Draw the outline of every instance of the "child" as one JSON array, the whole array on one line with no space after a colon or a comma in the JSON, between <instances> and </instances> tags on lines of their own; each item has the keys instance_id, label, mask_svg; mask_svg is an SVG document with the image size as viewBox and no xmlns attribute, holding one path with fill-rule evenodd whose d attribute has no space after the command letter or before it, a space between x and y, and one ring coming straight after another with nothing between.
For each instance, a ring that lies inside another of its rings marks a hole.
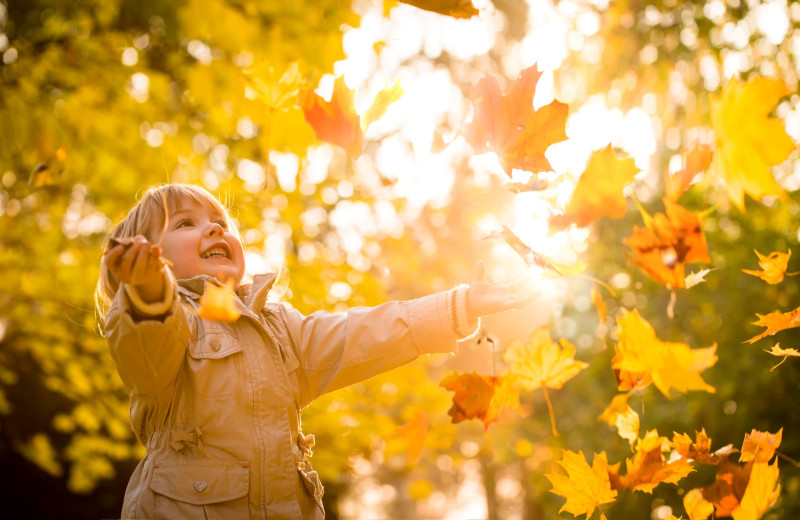
<instances>
[{"instance_id":1,"label":"child","mask_svg":"<svg viewBox=\"0 0 800 520\"><path fill-rule=\"evenodd\" d=\"M97 299L111 353L130 398L132 429L148 450L131 477L124 499L122 517L158 519L325 518L321 500L323 489L308 460L314 437L300 432L300 410L317 397L412 361L421 354L454 351L458 339L474 333L480 315L521 307L533 300L520 282L499 286L486 283L481 262L471 285L405 302L391 302L372 308L356 307L341 315L318 311L306 317L286 304L265 302L276 274L256 275L252 283L240 285L245 271L244 252L240 236L225 208L207 191L194 185L172 184L151 188L110 233L109 246L101 263ZM215 322L198 317L199 300L207 286L220 286L222 281L233 281L240 317L234 322Z\"/></svg>"}]
</instances>

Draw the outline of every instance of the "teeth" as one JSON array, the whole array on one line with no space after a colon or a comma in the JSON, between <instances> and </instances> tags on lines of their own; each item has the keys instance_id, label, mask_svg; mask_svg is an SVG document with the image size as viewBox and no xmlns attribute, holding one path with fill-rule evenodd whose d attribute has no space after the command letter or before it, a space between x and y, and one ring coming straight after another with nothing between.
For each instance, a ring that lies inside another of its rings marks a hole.
<instances>
[{"instance_id":1,"label":"teeth","mask_svg":"<svg viewBox=\"0 0 800 520\"><path fill-rule=\"evenodd\" d=\"M212 249L208 251L202 255L203 258L216 257L222 257L227 258L227 253L224 248L217 247Z\"/></svg>"}]
</instances>

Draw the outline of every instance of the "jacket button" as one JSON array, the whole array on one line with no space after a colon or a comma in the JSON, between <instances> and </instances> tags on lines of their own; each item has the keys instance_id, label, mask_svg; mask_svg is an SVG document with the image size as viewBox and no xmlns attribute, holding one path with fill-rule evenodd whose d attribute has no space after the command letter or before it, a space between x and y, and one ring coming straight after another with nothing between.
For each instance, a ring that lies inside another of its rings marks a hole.
<instances>
[{"instance_id":1,"label":"jacket button","mask_svg":"<svg viewBox=\"0 0 800 520\"><path fill-rule=\"evenodd\" d=\"M201 493L208 487L208 483L204 481L194 481L193 486L196 491L196 492Z\"/></svg>"},{"instance_id":2,"label":"jacket button","mask_svg":"<svg viewBox=\"0 0 800 520\"><path fill-rule=\"evenodd\" d=\"M211 349L216 352L217 351L219 351L221 346L219 340L217 339L212 339L210 343Z\"/></svg>"}]
</instances>

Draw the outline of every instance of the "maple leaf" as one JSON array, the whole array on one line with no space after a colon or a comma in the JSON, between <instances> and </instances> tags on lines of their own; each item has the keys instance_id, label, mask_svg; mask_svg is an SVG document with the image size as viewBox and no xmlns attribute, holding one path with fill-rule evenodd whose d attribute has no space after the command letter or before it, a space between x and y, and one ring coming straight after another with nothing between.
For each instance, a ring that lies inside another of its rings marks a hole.
<instances>
[{"instance_id":1,"label":"maple leaf","mask_svg":"<svg viewBox=\"0 0 800 520\"><path fill-rule=\"evenodd\" d=\"M665 197L672 201L677 201L680 197L688 188L691 182L696 175L706 170L710 164L713 157L713 151L711 147L707 145L699 143L695 143L689 150L684 150L681 155L683 166L679 171L672 173L667 173L665 177Z\"/></svg>"},{"instance_id":2,"label":"maple leaf","mask_svg":"<svg viewBox=\"0 0 800 520\"><path fill-rule=\"evenodd\" d=\"M329 102L309 89L302 90L299 96L300 104L307 122L312 126L318 139L344 148L351 157L355 159L361 156L363 149L363 133L371 123L381 117L391 103L397 100L404 93L398 82L391 87L383 90L377 94L372 105L366 112L363 120L356 114L354 98L354 91L347 87L343 76L335 78L333 92Z\"/></svg>"},{"instance_id":3,"label":"maple leaf","mask_svg":"<svg viewBox=\"0 0 800 520\"><path fill-rule=\"evenodd\" d=\"M714 505L703 497L702 489L692 489L684 495L683 504L690 520L706 520L714 511Z\"/></svg>"},{"instance_id":4,"label":"maple leaf","mask_svg":"<svg viewBox=\"0 0 800 520\"><path fill-rule=\"evenodd\" d=\"M198 316L212 321L231 322L236 321L241 314L236 306L236 297L233 291L233 282L229 281L224 286L216 286L212 284L206 284L205 290L200 300L200 306L197 312Z\"/></svg>"},{"instance_id":5,"label":"maple leaf","mask_svg":"<svg viewBox=\"0 0 800 520\"><path fill-rule=\"evenodd\" d=\"M654 216L649 224L643 230L634 225L633 235L623 240L624 244L633 250L634 257L629 259L641 267L644 271L660 283L664 283L670 289L682 288L686 286L685 264L696 262L710 263L705 235L702 230L699 214L690 212L676 203L665 199L666 214L659 213Z\"/></svg>"},{"instance_id":6,"label":"maple leaf","mask_svg":"<svg viewBox=\"0 0 800 520\"><path fill-rule=\"evenodd\" d=\"M732 511L733 520L758 520L776 501L780 493L780 487L777 483L779 473L777 460L771 465L763 462L753 464L746 490L738 508Z\"/></svg>"},{"instance_id":7,"label":"maple leaf","mask_svg":"<svg viewBox=\"0 0 800 520\"><path fill-rule=\"evenodd\" d=\"M752 462L742 465L732 462L728 456L723 456L717 467L715 482L702 488L703 498L712 503L717 517L730 516L731 512L738 507L747 487L753 465Z\"/></svg>"},{"instance_id":8,"label":"maple leaf","mask_svg":"<svg viewBox=\"0 0 800 520\"><path fill-rule=\"evenodd\" d=\"M466 125L463 135L477 153L494 151L509 178L514 168L535 173L553 170L545 156L545 151L550 145L567 139L565 131L568 108L565 104L555 101L536 110L533 109L533 100L536 86L542 74L533 66L520 72L507 95L503 96L496 78L492 76L484 76L476 87L477 96L474 102L474 116L472 122Z\"/></svg>"},{"instance_id":9,"label":"maple leaf","mask_svg":"<svg viewBox=\"0 0 800 520\"><path fill-rule=\"evenodd\" d=\"M485 430L498 419L500 412L505 409L510 409L519 413L522 409L519 400L519 395L510 378L502 376L495 377L480 375L475 372L467 374L454 373L444 378L439 384L447 390L454 391L453 404L448 413L451 417L454 424L469 419L478 419L483 422Z\"/></svg>"},{"instance_id":10,"label":"maple leaf","mask_svg":"<svg viewBox=\"0 0 800 520\"><path fill-rule=\"evenodd\" d=\"M575 348L568 340L562 338L559 343L553 342L547 328L543 327L534 332L526 345L520 340L513 341L509 346L504 354L504 360L509 364L509 371L513 376L518 384L527 390L542 388L550 415L553 434L558 435L551 403L546 388L561 389L566 382L589 365L585 362L574 360Z\"/></svg>"},{"instance_id":11,"label":"maple leaf","mask_svg":"<svg viewBox=\"0 0 800 520\"><path fill-rule=\"evenodd\" d=\"M622 489L630 489L651 493L656 486L661 483L676 483L695 470L686 459L678 459L668 463L663 456L663 451L669 451L670 445L666 437L660 437L655 429L646 433L645 437L637 440L634 456L632 459L626 459L626 475L619 478L619 484Z\"/></svg>"},{"instance_id":12,"label":"maple leaf","mask_svg":"<svg viewBox=\"0 0 800 520\"><path fill-rule=\"evenodd\" d=\"M549 221L552 230L562 230L573 224L579 227L584 227L603 216L615 219L621 218L625 214L627 207L627 202L622 192L623 188L633 181L635 176L639 170L632 158L623 158L609 146L604 150L594 153L586 169L579 179L571 199L566 208L564 214L552 216Z\"/></svg>"},{"instance_id":13,"label":"maple leaf","mask_svg":"<svg viewBox=\"0 0 800 520\"><path fill-rule=\"evenodd\" d=\"M773 335L780 331L792 328L800 327L800 306L792 311L783 314L778 310L766 315L756 314L759 319L753 324L767 328L760 334L746 341L751 344L767 336Z\"/></svg>"},{"instance_id":14,"label":"maple leaf","mask_svg":"<svg viewBox=\"0 0 800 520\"><path fill-rule=\"evenodd\" d=\"M471 0L397 0L400 2L425 10L445 15L459 19L471 18L480 12L475 8Z\"/></svg>"},{"instance_id":15,"label":"maple leaf","mask_svg":"<svg viewBox=\"0 0 800 520\"><path fill-rule=\"evenodd\" d=\"M708 268L695 272L691 273L685 276L685 288L688 289L693 287L701 283L706 282L705 276L713 270Z\"/></svg>"},{"instance_id":16,"label":"maple leaf","mask_svg":"<svg viewBox=\"0 0 800 520\"><path fill-rule=\"evenodd\" d=\"M408 466L416 465L420 460L425 448L425 442L428 435L429 427L429 421L428 414L421 410L417 409L410 420L402 425L395 428L393 433L404 436L408 439L407 461Z\"/></svg>"},{"instance_id":17,"label":"maple leaf","mask_svg":"<svg viewBox=\"0 0 800 520\"><path fill-rule=\"evenodd\" d=\"M628 394L619 394L614 397L610 403L599 417L599 420L607 423L617 428L619 436L627 440L632 445L637 441L640 425L640 420L639 416L628 404Z\"/></svg>"},{"instance_id":18,"label":"maple leaf","mask_svg":"<svg viewBox=\"0 0 800 520\"><path fill-rule=\"evenodd\" d=\"M284 72L278 72L269 62L265 61L244 71L248 87L252 89L266 105L270 111L284 111L295 107L297 103L300 89L308 85L299 69L299 62L293 62Z\"/></svg>"},{"instance_id":19,"label":"maple leaf","mask_svg":"<svg viewBox=\"0 0 800 520\"><path fill-rule=\"evenodd\" d=\"M772 355L784 358L781 361L770 369L770 371L774 371L777 367L784 363L789 357L800 357L800 353L797 349L791 348L785 349L781 348L779 343L776 343L769 351L765 351Z\"/></svg>"},{"instance_id":20,"label":"maple leaf","mask_svg":"<svg viewBox=\"0 0 800 520\"><path fill-rule=\"evenodd\" d=\"M787 253L783 253L775 251L766 256L762 255L756 250L755 252L759 259L759 265L763 271L741 269L744 273L759 277L771 285L779 284L783 279L788 265L789 258L791 257L791 248Z\"/></svg>"},{"instance_id":21,"label":"maple leaf","mask_svg":"<svg viewBox=\"0 0 800 520\"><path fill-rule=\"evenodd\" d=\"M588 465L582 451L576 453L566 450L562 450L562 458L558 463L567 471L567 476L555 473L545 475L553 486L552 492L565 498L566 502L558 512L566 511L574 515L586 514L588 520L600 505L613 502L618 492L612 489L609 477L607 455L603 452L594 455L592 466ZM601 510L601 516L605 517Z\"/></svg>"},{"instance_id":22,"label":"maple leaf","mask_svg":"<svg viewBox=\"0 0 800 520\"><path fill-rule=\"evenodd\" d=\"M769 171L769 166L779 164L790 156L796 145L787 134L781 120L768 117L778 101L789 92L785 84L779 80L756 77L744 83L734 77L725 85L719 95L712 94L710 98L710 118L716 141L716 153L712 170L717 178L721 179L732 201L740 211L745 212L744 197L745 193L757 201L766 194L785 198L785 193Z\"/></svg>"},{"instance_id":23,"label":"maple leaf","mask_svg":"<svg viewBox=\"0 0 800 520\"><path fill-rule=\"evenodd\" d=\"M756 461L756 463L765 462L769 462L772 458L776 449L780 446L782 439L782 427L777 433L773 434L767 432L763 432L753 429L750 434L745 434L740 456L740 462Z\"/></svg>"},{"instance_id":24,"label":"maple leaf","mask_svg":"<svg viewBox=\"0 0 800 520\"><path fill-rule=\"evenodd\" d=\"M699 349L691 349L688 345L681 343L664 342L658 339L652 326L636 310L630 311L623 309L623 314L617 321L619 327L617 334L619 342L615 357L612 361L612 368L633 378L645 381L650 379L663 394L669 397L672 388L682 393L692 390L701 390L714 393L714 388L706 383L700 376L700 372L716 363L716 344L710 347Z\"/></svg>"},{"instance_id":25,"label":"maple leaf","mask_svg":"<svg viewBox=\"0 0 800 520\"><path fill-rule=\"evenodd\" d=\"M577 273L585 267L580 263L575 266L568 266L557 263L545 256L535 251L524 243L508 226L502 223L502 231L491 231L484 239L494 239L498 238L503 240L529 265L535 265L546 271L549 271L557 275Z\"/></svg>"},{"instance_id":26,"label":"maple leaf","mask_svg":"<svg viewBox=\"0 0 800 520\"><path fill-rule=\"evenodd\" d=\"M712 453L711 451L711 440L707 435L704 428L699 432L695 432L695 438L694 442L687 434L683 434L673 433L672 445L681 456L687 459L695 460L702 463L712 465L718 465L723 457L728 455L732 450L732 445L728 445Z\"/></svg>"}]
</instances>

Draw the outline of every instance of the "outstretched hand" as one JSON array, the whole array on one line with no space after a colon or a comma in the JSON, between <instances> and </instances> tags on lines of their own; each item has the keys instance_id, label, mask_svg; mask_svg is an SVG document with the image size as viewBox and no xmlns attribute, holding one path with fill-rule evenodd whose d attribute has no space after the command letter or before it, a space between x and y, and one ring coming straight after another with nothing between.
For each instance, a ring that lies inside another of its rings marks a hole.
<instances>
[{"instance_id":1,"label":"outstretched hand","mask_svg":"<svg viewBox=\"0 0 800 520\"><path fill-rule=\"evenodd\" d=\"M162 266L161 247L151 244L144 236L138 235L131 239L117 240L111 243L112 247L105 252L107 266L115 278L120 282L134 286L145 302L158 301L164 295L164 280L161 271Z\"/></svg>"},{"instance_id":2,"label":"outstretched hand","mask_svg":"<svg viewBox=\"0 0 800 520\"><path fill-rule=\"evenodd\" d=\"M504 285L494 285L485 280L486 267L482 261L478 261L474 278L467 292L467 316L470 322L481 316L524 307L533 302L537 295L533 290L530 277L525 277Z\"/></svg>"}]
</instances>

